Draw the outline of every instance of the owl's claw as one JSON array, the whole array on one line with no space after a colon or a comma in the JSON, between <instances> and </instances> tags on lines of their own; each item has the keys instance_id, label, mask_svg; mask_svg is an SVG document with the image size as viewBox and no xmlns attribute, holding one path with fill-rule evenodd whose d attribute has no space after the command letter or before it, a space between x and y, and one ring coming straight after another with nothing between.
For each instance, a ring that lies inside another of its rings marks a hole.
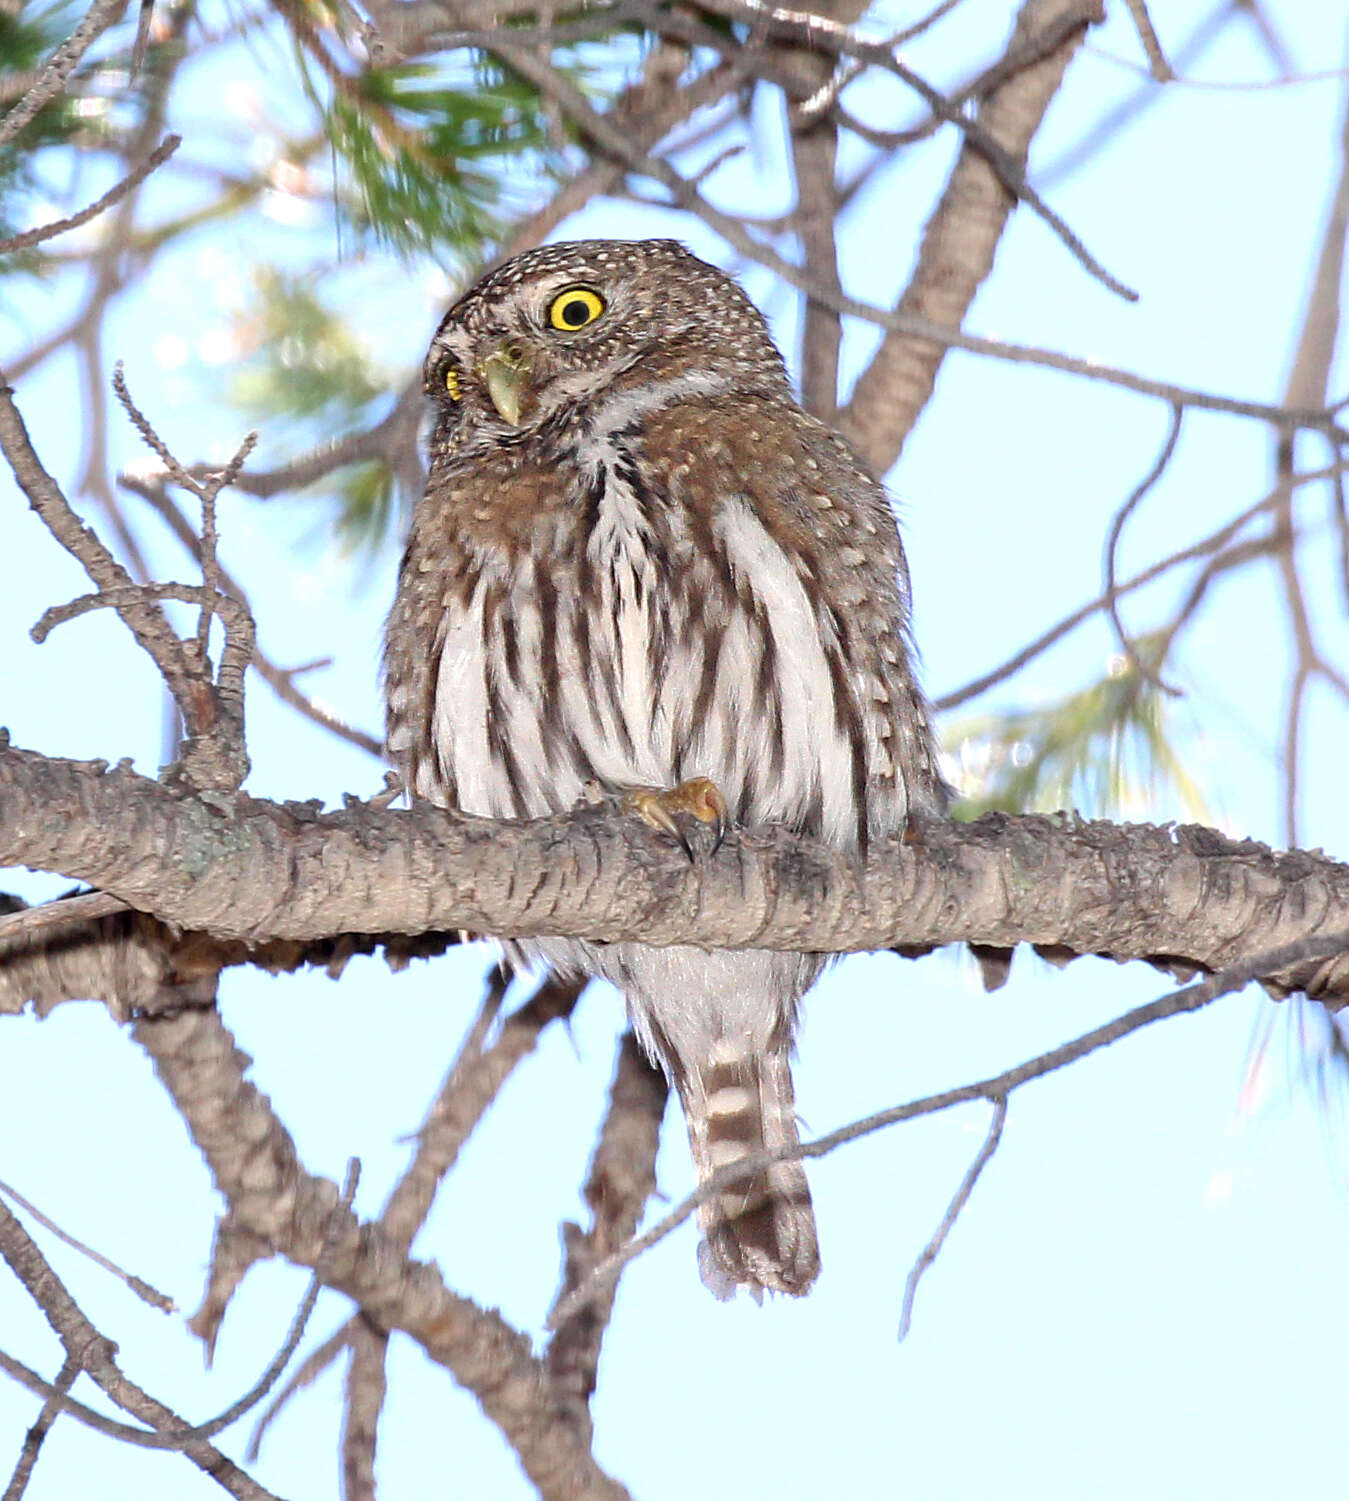
<instances>
[{"instance_id":1,"label":"owl's claw","mask_svg":"<svg viewBox=\"0 0 1349 1501\"><path fill-rule=\"evenodd\" d=\"M715 854L723 842L729 823L729 815L725 799L716 784L706 777L696 777L669 789L641 787L630 790L624 797L624 807L642 818L650 827L676 838L691 862L695 859L693 847L675 815L686 814L713 828L711 853Z\"/></svg>"}]
</instances>

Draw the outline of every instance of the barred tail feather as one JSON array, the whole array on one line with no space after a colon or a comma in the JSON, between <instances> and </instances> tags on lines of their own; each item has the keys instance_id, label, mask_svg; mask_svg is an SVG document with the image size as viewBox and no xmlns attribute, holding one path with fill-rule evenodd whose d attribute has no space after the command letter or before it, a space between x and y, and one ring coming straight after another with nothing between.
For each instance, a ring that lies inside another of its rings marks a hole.
<instances>
[{"instance_id":1,"label":"barred tail feather","mask_svg":"<svg viewBox=\"0 0 1349 1501\"><path fill-rule=\"evenodd\" d=\"M808 1291L819 1271L819 1255L812 1205L805 1174L799 1161L784 1161L731 1183L699 1209L704 1241L698 1253L703 1280L718 1297L730 1297L738 1284L748 1285L757 1297L765 1289L800 1296ZM692 1152L699 1181L756 1153L793 1147L799 1143L789 1065L785 1047L756 1057L732 1056L727 1049L682 1083Z\"/></svg>"}]
</instances>

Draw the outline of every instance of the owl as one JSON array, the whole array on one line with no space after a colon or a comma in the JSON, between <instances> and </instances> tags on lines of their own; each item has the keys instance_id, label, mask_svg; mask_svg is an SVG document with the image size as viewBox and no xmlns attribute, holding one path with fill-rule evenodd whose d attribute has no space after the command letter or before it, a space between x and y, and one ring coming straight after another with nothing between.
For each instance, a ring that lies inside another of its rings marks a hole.
<instances>
[{"instance_id":1,"label":"owl","mask_svg":"<svg viewBox=\"0 0 1349 1501\"><path fill-rule=\"evenodd\" d=\"M726 823L778 824L851 852L943 807L944 789L910 648L907 568L887 496L843 439L799 407L762 316L733 281L671 240L566 242L527 252L492 270L449 309L433 338L424 373L433 414L426 493L414 515L386 637L387 745L412 795L473 814L506 819L560 814L605 792L693 849L698 819L715 835L695 840L703 859ZM678 1089L699 1180L754 1154L798 1145L790 1062L799 1003L827 960L818 954L591 943L556 937L521 945L529 959L565 973L605 977L623 992L636 1035ZM713 1291L806 1293L820 1269L813 1209L801 1162L783 1161L731 1183L701 1207L700 1266Z\"/></svg>"}]
</instances>

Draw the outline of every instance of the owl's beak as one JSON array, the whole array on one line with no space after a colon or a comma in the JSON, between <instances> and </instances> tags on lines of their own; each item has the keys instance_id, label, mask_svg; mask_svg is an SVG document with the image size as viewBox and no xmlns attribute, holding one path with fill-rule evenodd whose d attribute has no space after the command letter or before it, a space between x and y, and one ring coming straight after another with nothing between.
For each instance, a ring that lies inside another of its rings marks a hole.
<instances>
[{"instance_id":1,"label":"owl's beak","mask_svg":"<svg viewBox=\"0 0 1349 1501\"><path fill-rule=\"evenodd\" d=\"M501 418L511 426L520 426L522 403L530 373L530 365L524 351L513 342L488 352L477 364L476 369L486 387L490 400Z\"/></svg>"}]
</instances>

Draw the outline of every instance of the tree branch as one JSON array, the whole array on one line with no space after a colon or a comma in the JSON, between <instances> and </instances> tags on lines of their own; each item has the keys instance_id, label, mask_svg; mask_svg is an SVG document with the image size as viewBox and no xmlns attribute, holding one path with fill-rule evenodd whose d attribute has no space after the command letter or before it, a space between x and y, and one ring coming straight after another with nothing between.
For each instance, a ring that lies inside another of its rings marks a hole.
<instances>
[{"instance_id":1,"label":"tree branch","mask_svg":"<svg viewBox=\"0 0 1349 1501\"><path fill-rule=\"evenodd\" d=\"M42 1311L65 1348L68 1359L78 1363L118 1405L171 1441L194 1463L240 1501L278 1501L204 1439L189 1437L189 1426L171 1410L128 1380L115 1363L116 1346L90 1323L15 1216L0 1201L0 1252ZM53 1386L43 1393L50 1401L54 1396L63 1409L77 1410L97 1420L101 1416L75 1403ZM3 1361L7 1373L22 1379L16 1362Z\"/></svg>"},{"instance_id":2,"label":"tree branch","mask_svg":"<svg viewBox=\"0 0 1349 1501\"><path fill-rule=\"evenodd\" d=\"M555 1308L588 1280L595 1267L632 1236L656 1187L656 1162L660 1130L668 1096L668 1081L647 1059L631 1030L621 1037L608 1110L601 1129L583 1193L593 1217L587 1232L571 1222L563 1226L564 1274ZM570 1421L588 1437L591 1430L589 1402L596 1386L601 1347L613 1307L617 1284L613 1282L569 1319L560 1321L548 1346L546 1361L557 1397Z\"/></svg>"},{"instance_id":3,"label":"tree branch","mask_svg":"<svg viewBox=\"0 0 1349 1501\"><path fill-rule=\"evenodd\" d=\"M1002 1106L1015 1089L1069 1065L1157 1021L1201 1009L1222 996L1240 989L1265 970L1303 961L1307 956L1331 954L1349 944L1349 927L1318 940L1305 940L1258 956L1206 980L1162 996L997 1075L885 1109L845 1125L814 1140L781 1150L757 1152L715 1173L661 1218L595 1267L588 1281L553 1308L549 1321L550 1328L577 1314L591 1299L602 1298L626 1265L670 1234L705 1201L777 1161L820 1158L846 1144L896 1124L983 1098ZM985 1145L950 1208L959 1210L1000 1137L1002 1112L998 1111Z\"/></svg>"},{"instance_id":4,"label":"tree branch","mask_svg":"<svg viewBox=\"0 0 1349 1501\"><path fill-rule=\"evenodd\" d=\"M957 941L1009 948L1022 940L1084 953L1218 970L1254 953L1349 925L1349 868L1319 855L1230 841L1211 829L1085 822L1073 817L989 815L970 825L936 820L916 827L912 840L881 843L864 859L777 830L756 828L729 837L716 855L691 864L670 842L609 804L530 822L495 822L421 804L402 811L351 801L341 813L191 792L117 770L46 758L12 748L0 749L0 863L23 864L84 880L179 928L252 944L350 934L468 931L522 937L558 934L597 940L835 952L897 947L915 951ZM1336 1005L1349 1000L1349 957L1264 978Z\"/></svg>"},{"instance_id":5,"label":"tree branch","mask_svg":"<svg viewBox=\"0 0 1349 1501\"><path fill-rule=\"evenodd\" d=\"M924 234L915 271L897 306L897 313L958 329L992 265L999 242L1015 202L987 157L967 139ZM930 395L947 346L897 331L888 334L855 387L844 413L844 429L877 474L890 469ZM1031 141L1085 33L1085 23L1069 35L1053 53L1012 76L980 103L978 118L982 127L1018 166L1024 165ZM1008 51L1024 46L1039 32L1055 24L1065 11L1080 9L1070 0L1025 0Z\"/></svg>"},{"instance_id":6,"label":"tree branch","mask_svg":"<svg viewBox=\"0 0 1349 1501\"><path fill-rule=\"evenodd\" d=\"M380 1329L405 1331L477 1397L485 1413L497 1424L545 1501L627 1501L627 1490L604 1474L572 1428L560 1422L545 1371L524 1337L500 1316L447 1289L436 1267L404 1257L374 1225L361 1226L349 1212L339 1211L337 1186L304 1171L290 1136L265 1098L244 1076L246 1064L213 1007L137 1021L135 1032L206 1160L216 1186L229 1203L232 1222L295 1264L315 1268L327 1284L350 1296Z\"/></svg>"}]
</instances>

